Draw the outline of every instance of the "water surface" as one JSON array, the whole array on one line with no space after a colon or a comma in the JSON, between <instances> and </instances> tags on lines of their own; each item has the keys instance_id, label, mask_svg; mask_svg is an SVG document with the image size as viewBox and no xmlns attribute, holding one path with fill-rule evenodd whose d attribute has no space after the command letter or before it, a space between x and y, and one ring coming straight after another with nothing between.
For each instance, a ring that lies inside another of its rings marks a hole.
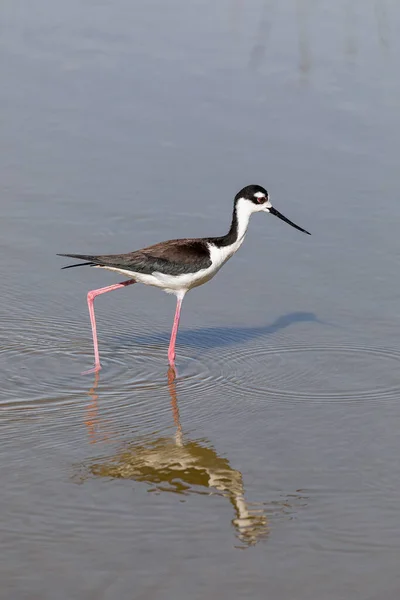
<instances>
[{"instance_id":1,"label":"water surface","mask_svg":"<svg viewBox=\"0 0 400 600\"><path fill-rule=\"evenodd\" d=\"M0 114L0 272L3 285L0 307L1 441L0 537L2 549L0 596L8 599L247 598L376 600L399 597L399 491L400 362L399 321L400 212L398 176L400 79L398 73L400 9L390 0L319 2L309 0L188 2L67 2L5 0L2 7ZM277 209L313 233L307 237L268 215L254 215L245 244L213 281L185 297L177 351L178 378L168 375L166 354L175 300L154 289L135 286L95 300L103 370L96 379L80 375L93 361L86 291L118 281L112 274L93 269L59 271L64 262L56 252L110 253L128 251L171 237L220 235L228 230L234 194L249 182L266 186Z\"/></svg>"}]
</instances>

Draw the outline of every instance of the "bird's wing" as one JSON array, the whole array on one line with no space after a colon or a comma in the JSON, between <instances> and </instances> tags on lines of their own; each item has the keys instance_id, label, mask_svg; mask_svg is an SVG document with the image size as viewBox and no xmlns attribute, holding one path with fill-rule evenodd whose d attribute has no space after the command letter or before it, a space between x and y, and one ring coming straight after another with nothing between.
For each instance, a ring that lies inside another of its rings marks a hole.
<instances>
[{"instance_id":1,"label":"bird's wing","mask_svg":"<svg viewBox=\"0 0 400 600\"><path fill-rule=\"evenodd\" d=\"M196 239L181 239L162 242L146 248L126 254L102 255L62 254L58 255L83 260L84 263L62 267L67 268L86 265L90 266L111 267L146 274L157 272L176 275L194 272L210 266L211 261L207 243Z\"/></svg>"}]
</instances>

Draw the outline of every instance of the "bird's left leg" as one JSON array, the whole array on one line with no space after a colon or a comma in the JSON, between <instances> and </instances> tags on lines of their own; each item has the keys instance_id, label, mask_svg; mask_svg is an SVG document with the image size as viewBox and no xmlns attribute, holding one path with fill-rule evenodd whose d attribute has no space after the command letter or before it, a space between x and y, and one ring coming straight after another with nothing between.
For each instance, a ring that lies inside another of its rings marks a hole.
<instances>
[{"instance_id":1,"label":"bird's left leg","mask_svg":"<svg viewBox=\"0 0 400 600\"><path fill-rule=\"evenodd\" d=\"M177 296L177 302L176 309L172 331L170 341L168 352L168 357L169 363L171 367L175 368L175 355L176 357L175 349L176 339L178 331L179 325L181 308L184 295L185 294L181 294Z\"/></svg>"},{"instance_id":2,"label":"bird's left leg","mask_svg":"<svg viewBox=\"0 0 400 600\"><path fill-rule=\"evenodd\" d=\"M94 309L94 299L99 295L134 284L136 280L128 280L121 283L112 285L102 288L94 290L88 292L87 299L92 331L93 342L95 359L95 364L94 368L84 372L83 374L86 374L99 371L101 369L99 353L98 347L97 332L95 316Z\"/></svg>"}]
</instances>

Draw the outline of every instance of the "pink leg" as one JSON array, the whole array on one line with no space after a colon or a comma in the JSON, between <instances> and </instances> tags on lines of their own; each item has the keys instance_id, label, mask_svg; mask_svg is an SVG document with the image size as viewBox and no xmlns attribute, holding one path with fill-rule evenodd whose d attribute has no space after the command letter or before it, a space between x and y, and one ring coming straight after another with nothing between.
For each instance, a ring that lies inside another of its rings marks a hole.
<instances>
[{"instance_id":1,"label":"pink leg","mask_svg":"<svg viewBox=\"0 0 400 600\"><path fill-rule=\"evenodd\" d=\"M97 335L95 315L94 310L94 300L96 296L121 288L134 284L136 280L129 280L121 283L94 290L88 292L87 299L91 323L93 339L94 350L95 360L95 364L94 368L87 371L83 374L99 371L101 368L99 355Z\"/></svg>"},{"instance_id":2,"label":"pink leg","mask_svg":"<svg viewBox=\"0 0 400 600\"><path fill-rule=\"evenodd\" d=\"M180 318L180 314L183 297L181 298L178 297L177 302L175 316L171 335L169 347L168 352L168 357L169 363L171 367L175 367L175 346L178 330Z\"/></svg>"}]
</instances>

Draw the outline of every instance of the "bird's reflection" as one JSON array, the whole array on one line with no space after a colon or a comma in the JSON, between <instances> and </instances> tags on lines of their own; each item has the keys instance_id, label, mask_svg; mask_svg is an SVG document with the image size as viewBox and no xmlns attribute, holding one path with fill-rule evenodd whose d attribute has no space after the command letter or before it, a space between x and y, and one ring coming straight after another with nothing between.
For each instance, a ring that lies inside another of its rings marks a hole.
<instances>
[{"instance_id":1,"label":"bird's reflection","mask_svg":"<svg viewBox=\"0 0 400 600\"><path fill-rule=\"evenodd\" d=\"M150 484L152 490L160 492L172 492L182 495L193 493L209 495L220 495L227 498L233 506L235 516L232 521L237 536L245 547L252 546L267 535L269 530L265 506L252 504L247 501L243 484L242 474L230 466L229 461L219 456L208 442L188 440L183 433L180 421L176 387L176 372L171 368L168 373L168 385L175 428L175 434L170 437L147 438L127 444L121 451L104 461L94 460L85 469L86 473L99 477L129 479ZM99 373L97 373L94 384L90 391L91 401L87 408L85 423L91 442L103 442L108 440L110 435L102 426L97 404L97 386L99 382Z\"/></svg>"},{"instance_id":2,"label":"bird's reflection","mask_svg":"<svg viewBox=\"0 0 400 600\"><path fill-rule=\"evenodd\" d=\"M112 434L107 431L107 424L105 420L99 417L97 388L99 381L99 371L96 371L93 385L90 389L88 394L92 401L86 406L85 424L91 444L102 442L112 441Z\"/></svg>"}]
</instances>

